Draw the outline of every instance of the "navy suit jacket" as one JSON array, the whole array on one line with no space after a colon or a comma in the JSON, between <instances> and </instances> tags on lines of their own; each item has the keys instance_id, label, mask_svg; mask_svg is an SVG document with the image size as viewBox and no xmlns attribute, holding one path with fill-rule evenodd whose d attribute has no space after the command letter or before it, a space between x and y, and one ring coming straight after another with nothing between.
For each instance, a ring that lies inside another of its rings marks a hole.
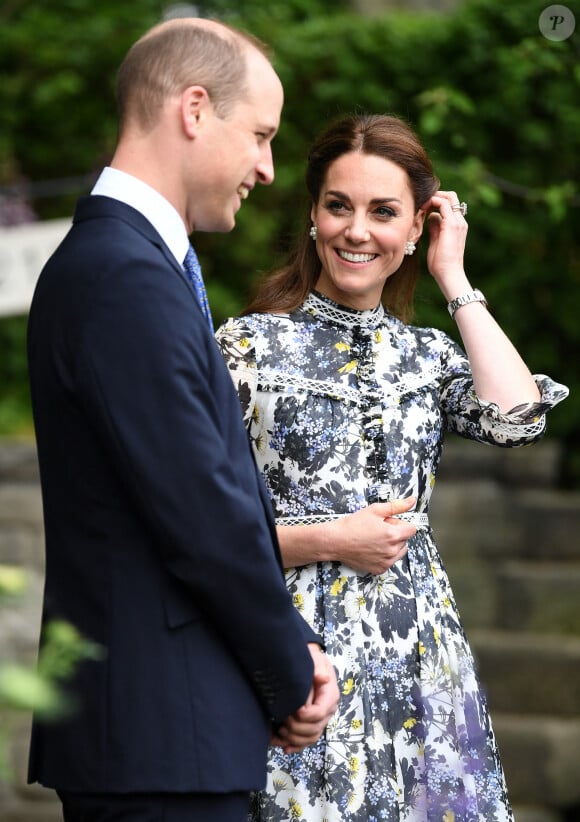
<instances>
[{"instance_id":1,"label":"navy suit jacket","mask_svg":"<svg viewBox=\"0 0 580 822\"><path fill-rule=\"evenodd\" d=\"M269 500L256 468L230 377L184 273L150 223L133 208L107 197L93 196L79 200L71 230L42 271L30 310L28 338L29 367L43 498L46 544L46 581L43 620L68 619L86 637L104 646L105 659L83 663L68 686L75 710L57 723L33 723L29 780L69 791L242 791L264 786L267 743L273 726L304 704L312 681L313 666L307 643L317 639L294 609L284 582Z\"/></svg>"}]
</instances>

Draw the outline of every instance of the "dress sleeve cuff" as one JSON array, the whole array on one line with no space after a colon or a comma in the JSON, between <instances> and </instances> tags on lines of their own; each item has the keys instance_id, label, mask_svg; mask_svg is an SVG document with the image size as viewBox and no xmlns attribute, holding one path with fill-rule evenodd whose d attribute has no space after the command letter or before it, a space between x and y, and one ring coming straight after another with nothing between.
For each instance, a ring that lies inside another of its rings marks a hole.
<instances>
[{"instance_id":1,"label":"dress sleeve cuff","mask_svg":"<svg viewBox=\"0 0 580 822\"><path fill-rule=\"evenodd\" d=\"M540 392L540 400L516 405L507 412L502 413L496 404L479 398L477 400L481 408L485 410L487 415L501 422L506 423L527 425L539 422L544 415L548 411L567 397L570 390L564 385L555 382L546 375L536 374L533 378Z\"/></svg>"}]
</instances>

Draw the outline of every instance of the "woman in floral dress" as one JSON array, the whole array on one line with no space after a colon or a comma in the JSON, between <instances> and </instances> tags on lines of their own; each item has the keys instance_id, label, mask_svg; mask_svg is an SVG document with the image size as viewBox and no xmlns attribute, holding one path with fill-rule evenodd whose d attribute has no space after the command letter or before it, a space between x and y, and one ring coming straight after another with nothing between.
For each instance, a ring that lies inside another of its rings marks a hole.
<instances>
[{"instance_id":1,"label":"woman in floral dress","mask_svg":"<svg viewBox=\"0 0 580 822\"><path fill-rule=\"evenodd\" d=\"M298 754L285 744L270 748L267 789L253 797L252 822L392 822L399 820L450 822L503 822L513 819L489 716L451 590L429 526L427 510L446 430L477 441L509 447L537 441L544 433L544 412L566 396L567 390L543 376L533 377L466 277L462 260L467 227L465 209L453 192L440 191L429 160L414 133L397 117L362 115L343 119L322 135L309 154L307 182L312 204L304 235L287 265L267 280L245 316L227 321L217 338L231 370L256 455L272 498L289 589L296 607L324 639L326 650L337 671L341 693L339 708L318 743ZM407 324L417 272L412 254L427 218L430 237L427 262L458 325L466 353L441 331Z\"/></svg>"}]
</instances>

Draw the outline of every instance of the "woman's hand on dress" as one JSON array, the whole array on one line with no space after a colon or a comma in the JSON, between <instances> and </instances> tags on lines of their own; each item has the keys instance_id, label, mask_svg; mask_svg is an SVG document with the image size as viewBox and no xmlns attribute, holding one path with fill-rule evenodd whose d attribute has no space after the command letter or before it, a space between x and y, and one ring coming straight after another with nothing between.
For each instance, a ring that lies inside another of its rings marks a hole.
<instances>
[{"instance_id":1,"label":"woman's hand on dress","mask_svg":"<svg viewBox=\"0 0 580 822\"><path fill-rule=\"evenodd\" d=\"M471 289L464 270L464 254L468 225L462 213L458 210L459 200L458 195L452 191L438 191L421 207L426 214L430 240L427 256L427 266L448 301Z\"/></svg>"},{"instance_id":2,"label":"woman's hand on dress","mask_svg":"<svg viewBox=\"0 0 580 822\"><path fill-rule=\"evenodd\" d=\"M333 532L332 538L336 547L334 559L338 560L360 573L383 574L396 562L406 554L408 540L415 535L417 529L414 525L395 517L412 509L416 503L414 496L383 503L375 503L352 514L334 521L331 525Z\"/></svg>"}]
</instances>

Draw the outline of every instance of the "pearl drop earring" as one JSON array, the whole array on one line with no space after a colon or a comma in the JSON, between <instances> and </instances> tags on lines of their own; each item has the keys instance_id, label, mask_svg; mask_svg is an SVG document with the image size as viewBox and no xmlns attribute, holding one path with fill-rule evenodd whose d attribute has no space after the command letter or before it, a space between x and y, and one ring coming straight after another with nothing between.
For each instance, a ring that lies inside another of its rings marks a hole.
<instances>
[{"instance_id":1,"label":"pearl drop earring","mask_svg":"<svg viewBox=\"0 0 580 822\"><path fill-rule=\"evenodd\" d=\"M313 224L310 229L309 233L311 238L314 240L318 239L317 238L317 225Z\"/></svg>"},{"instance_id":2,"label":"pearl drop earring","mask_svg":"<svg viewBox=\"0 0 580 822\"><path fill-rule=\"evenodd\" d=\"M405 243L405 247L404 251L405 255L412 255L416 249L416 244L412 241L408 241Z\"/></svg>"}]
</instances>

